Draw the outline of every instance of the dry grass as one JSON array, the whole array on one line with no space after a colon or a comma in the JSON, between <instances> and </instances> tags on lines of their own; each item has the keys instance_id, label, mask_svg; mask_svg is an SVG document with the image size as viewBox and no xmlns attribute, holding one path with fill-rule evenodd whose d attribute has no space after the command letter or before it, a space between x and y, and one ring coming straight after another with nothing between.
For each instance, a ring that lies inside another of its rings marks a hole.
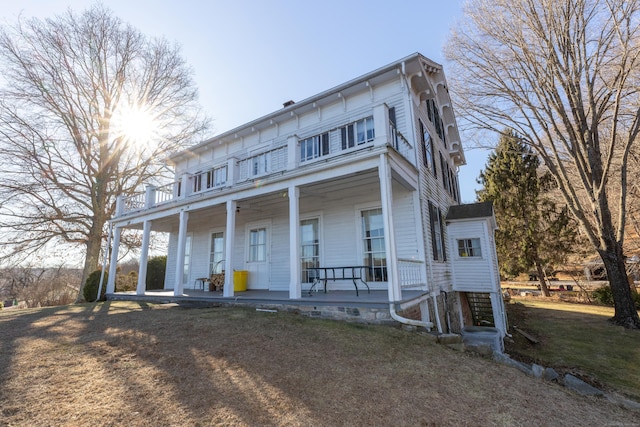
<instances>
[{"instance_id":1,"label":"dry grass","mask_svg":"<svg viewBox=\"0 0 640 427\"><path fill-rule=\"evenodd\" d=\"M125 425L129 426L266 425L412 425L568 425L635 425L640 415L617 407L603 399L577 396L559 386L530 378L511 368L431 343L425 336L390 327L368 326L304 318L295 315L226 308L184 309L173 306L153 306L116 302L0 313L0 424L19 426Z\"/></svg>"},{"instance_id":2,"label":"dry grass","mask_svg":"<svg viewBox=\"0 0 640 427\"><path fill-rule=\"evenodd\" d=\"M612 307L566 302L552 298L528 297L513 299L514 303L507 306L510 324L515 325L534 335L541 341L537 344L532 344L523 337L514 333L514 343L506 345L510 354L522 356L546 366L553 366L558 370L573 373L601 388L615 390L635 400L640 402L640 331L626 329L606 321L613 317L614 311Z\"/></svg>"}]
</instances>

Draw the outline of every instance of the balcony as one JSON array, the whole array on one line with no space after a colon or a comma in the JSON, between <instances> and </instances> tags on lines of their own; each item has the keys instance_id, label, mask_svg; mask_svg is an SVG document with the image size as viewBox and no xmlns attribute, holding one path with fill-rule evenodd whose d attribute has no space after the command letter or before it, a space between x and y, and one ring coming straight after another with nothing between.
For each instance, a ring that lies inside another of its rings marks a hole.
<instances>
[{"instance_id":1,"label":"balcony","mask_svg":"<svg viewBox=\"0 0 640 427\"><path fill-rule=\"evenodd\" d=\"M409 142L394 126L390 125L386 132L379 132L383 135L377 138L367 119L302 140L292 138L285 144L258 152L230 157L208 169L194 173L184 173L177 181L161 186L149 186L145 192L118 198L116 213L116 217L165 205L192 197L201 197L260 179L267 179L271 176L292 170L299 170L336 160L345 159L347 155L356 156L358 152L377 146L384 146L398 153L411 163L415 164L414 149ZM360 122L365 123L360 128Z\"/></svg>"}]
</instances>

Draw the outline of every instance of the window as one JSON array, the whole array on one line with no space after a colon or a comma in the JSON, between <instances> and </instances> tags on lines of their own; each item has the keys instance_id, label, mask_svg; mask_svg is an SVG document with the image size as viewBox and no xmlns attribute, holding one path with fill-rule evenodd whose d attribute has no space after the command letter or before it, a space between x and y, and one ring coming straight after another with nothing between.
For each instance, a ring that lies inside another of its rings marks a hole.
<instances>
[{"instance_id":1,"label":"window","mask_svg":"<svg viewBox=\"0 0 640 427\"><path fill-rule=\"evenodd\" d=\"M362 144L373 141L375 137L375 132L374 128L373 117L371 116L340 128L341 140L341 145L343 150Z\"/></svg>"},{"instance_id":2,"label":"window","mask_svg":"<svg viewBox=\"0 0 640 427\"><path fill-rule=\"evenodd\" d=\"M215 232L211 233L210 252L210 260L209 264L210 266L209 270L211 274L216 274L221 273L224 269L223 261L224 259L224 236L223 232Z\"/></svg>"},{"instance_id":3,"label":"window","mask_svg":"<svg viewBox=\"0 0 640 427\"><path fill-rule=\"evenodd\" d=\"M453 187L454 199L458 202L460 202L461 197L460 196L460 192L458 180L456 173L453 176L453 183L454 189Z\"/></svg>"},{"instance_id":4,"label":"window","mask_svg":"<svg viewBox=\"0 0 640 427\"><path fill-rule=\"evenodd\" d=\"M268 170L268 156L266 152L261 154L257 155L252 158L252 176L255 176L265 174Z\"/></svg>"},{"instance_id":5,"label":"window","mask_svg":"<svg viewBox=\"0 0 640 427\"><path fill-rule=\"evenodd\" d=\"M430 99L426 101L427 112L429 120L434 126L437 134L445 146L446 148L446 144L444 130L444 126L439 114L439 112L434 100Z\"/></svg>"},{"instance_id":6,"label":"window","mask_svg":"<svg viewBox=\"0 0 640 427\"><path fill-rule=\"evenodd\" d=\"M198 173L193 176L193 192L198 192L202 190L202 173Z\"/></svg>"},{"instance_id":7,"label":"window","mask_svg":"<svg viewBox=\"0 0 640 427\"><path fill-rule=\"evenodd\" d=\"M302 283L312 283L315 277L316 271L309 270L310 267L320 267L319 254L319 218L312 218L314 219L301 220L300 225L301 253L301 263Z\"/></svg>"},{"instance_id":8,"label":"window","mask_svg":"<svg viewBox=\"0 0 640 427\"><path fill-rule=\"evenodd\" d=\"M341 128L341 145L343 150L354 147L355 145L355 139L353 131L353 124L351 124Z\"/></svg>"},{"instance_id":9,"label":"window","mask_svg":"<svg viewBox=\"0 0 640 427\"><path fill-rule=\"evenodd\" d=\"M266 228L260 228L256 229L250 230L249 241L249 262L262 262L266 261Z\"/></svg>"},{"instance_id":10,"label":"window","mask_svg":"<svg viewBox=\"0 0 640 427\"><path fill-rule=\"evenodd\" d=\"M431 202L429 202L429 206L430 220L433 255L433 259L437 261L446 261L446 253L444 237L444 224L442 215L439 209Z\"/></svg>"},{"instance_id":11,"label":"window","mask_svg":"<svg viewBox=\"0 0 640 427\"><path fill-rule=\"evenodd\" d=\"M386 257L385 246L383 217L381 208L363 211L361 211L362 232L364 249L363 253L364 257L364 265L368 266L367 281L387 281Z\"/></svg>"},{"instance_id":12,"label":"window","mask_svg":"<svg viewBox=\"0 0 640 427\"><path fill-rule=\"evenodd\" d=\"M458 253L460 257L480 257L482 256L480 244L480 238L473 238L471 239L463 239L457 240L458 244Z\"/></svg>"},{"instance_id":13,"label":"window","mask_svg":"<svg viewBox=\"0 0 640 427\"><path fill-rule=\"evenodd\" d=\"M329 136L328 132L301 140L300 143L301 162L307 161L322 156L329 154Z\"/></svg>"},{"instance_id":14,"label":"window","mask_svg":"<svg viewBox=\"0 0 640 427\"><path fill-rule=\"evenodd\" d=\"M420 120L420 126L422 138L422 142L424 147L424 165L431 169L435 177L437 177L436 166L434 154L433 140L427 129L425 125Z\"/></svg>"},{"instance_id":15,"label":"window","mask_svg":"<svg viewBox=\"0 0 640 427\"><path fill-rule=\"evenodd\" d=\"M209 173L209 178L210 182L208 187L217 187L222 186L226 183L227 175L227 167L226 165L215 169Z\"/></svg>"},{"instance_id":16,"label":"window","mask_svg":"<svg viewBox=\"0 0 640 427\"><path fill-rule=\"evenodd\" d=\"M443 185L444 189L450 192L450 186L448 168L449 170L448 165L446 162L442 153L439 153L440 157L441 168L443 181Z\"/></svg>"},{"instance_id":17,"label":"window","mask_svg":"<svg viewBox=\"0 0 640 427\"><path fill-rule=\"evenodd\" d=\"M397 129L396 114L395 107L390 107L388 110L390 133L390 134L394 148L399 149L399 133Z\"/></svg>"}]
</instances>

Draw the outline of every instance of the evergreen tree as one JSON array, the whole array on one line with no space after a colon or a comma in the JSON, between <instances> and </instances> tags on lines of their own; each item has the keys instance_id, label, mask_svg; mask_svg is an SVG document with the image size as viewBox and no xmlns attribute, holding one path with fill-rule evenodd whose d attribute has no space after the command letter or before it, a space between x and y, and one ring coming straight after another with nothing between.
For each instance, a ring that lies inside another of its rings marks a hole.
<instances>
[{"instance_id":1,"label":"evergreen tree","mask_svg":"<svg viewBox=\"0 0 640 427\"><path fill-rule=\"evenodd\" d=\"M502 275L515 276L523 272L535 269L543 295L550 296L545 277L546 273L556 265L565 261L574 246L577 236L575 222L570 218L566 207L559 207L546 193L553 188L553 179L547 174L538 177L539 159L513 131L509 130L502 135L495 152L490 155L485 170L480 174L479 181L485 187L477 192L479 201L493 201L498 227L496 234L496 246Z\"/></svg>"}]
</instances>

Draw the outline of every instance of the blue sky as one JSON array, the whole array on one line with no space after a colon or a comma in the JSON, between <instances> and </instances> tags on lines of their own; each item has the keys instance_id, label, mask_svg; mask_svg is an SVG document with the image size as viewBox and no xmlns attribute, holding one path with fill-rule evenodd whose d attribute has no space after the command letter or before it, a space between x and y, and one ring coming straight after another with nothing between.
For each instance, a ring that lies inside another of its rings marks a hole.
<instances>
[{"instance_id":1,"label":"blue sky","mask_svg":"<svg viewBox=\"0 0 640 427\"><path fill-rule=\"evenodd\" d=\"M248 0L222 1L184 0L180 1L104 0L104 4L118 16L148 36L159 36L178 43L186 60L193 69L203 108L213 119L214 133L220 133L279 109L286 100L301 100L416 52L420 53L445 66L442 47L455 20L461 17L463 0L397 0L393 1L363 0ZM69 7L78 12L95 3L87 0L17 0L8 5L4 3L0 16L3 23L14 23L20 13L25 17L49 17L62 13ZM486 151L472 147L464 141L467 163L459 172L463 202L475 201L476 178L486 162Z\"/></svg>"}]
</instances>

